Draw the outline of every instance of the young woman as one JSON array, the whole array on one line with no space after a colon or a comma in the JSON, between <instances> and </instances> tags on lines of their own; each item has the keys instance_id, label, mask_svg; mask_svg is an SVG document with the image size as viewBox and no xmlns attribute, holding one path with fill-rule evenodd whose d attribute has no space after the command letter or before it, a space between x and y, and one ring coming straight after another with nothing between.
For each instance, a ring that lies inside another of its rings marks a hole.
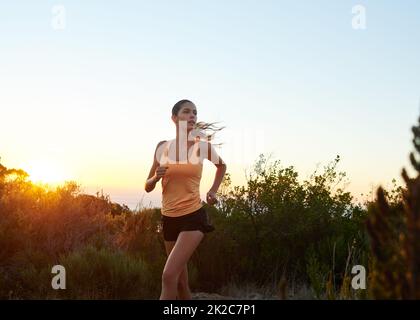
<instances>
[{"instance_id":1,"label":"young woman","mask_svg":"<svg viewBox=\"0 0 420 320\"><path fill-rule=\"evenodd\" d=\"M154 161L145 185L146 192L152 191L158 181L162 178L162 205L161 214L165 247L168 257L162 275L162 288L160 299L191 299L191 294L188 282L188 261L206 233L215 230L210 222L200 197L199 189L202 172L203 160L207 159L214 163L217 169L213 184L206 196L207 204L212 205L217 202L216 193L222 181L226 171L226 165L216 151L211 143L202 139L202 131L197 131L197 128L212 128L212 124L197 123L197 108L190 100L181 100L175 104L172 110L172 119L176 126L176 138L172 140L159 142L155 151Z\"/></svg>"}]
</instances>

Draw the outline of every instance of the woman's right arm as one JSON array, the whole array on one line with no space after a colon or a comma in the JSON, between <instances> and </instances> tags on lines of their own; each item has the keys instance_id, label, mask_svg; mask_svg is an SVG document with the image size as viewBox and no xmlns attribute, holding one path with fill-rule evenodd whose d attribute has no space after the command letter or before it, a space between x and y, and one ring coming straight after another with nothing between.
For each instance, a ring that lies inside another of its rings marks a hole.
<instances>
[{"instance_id":1,"label":"woman's right arm","mask_svg":"<svg viewBox=\"0 0 420 320\"><path fill-rule=\"evenodd\" d=\"M157 152L159 148L165 141L160 141L162 142L159 142L156 148L154 155L153 163L151 168L147 179L145 185L145 191L148 193L155 189L156 184L160 179L165 174L167 167L165 167L159 166L159 163L156 156Z\"/></svg>"}]
</instances>

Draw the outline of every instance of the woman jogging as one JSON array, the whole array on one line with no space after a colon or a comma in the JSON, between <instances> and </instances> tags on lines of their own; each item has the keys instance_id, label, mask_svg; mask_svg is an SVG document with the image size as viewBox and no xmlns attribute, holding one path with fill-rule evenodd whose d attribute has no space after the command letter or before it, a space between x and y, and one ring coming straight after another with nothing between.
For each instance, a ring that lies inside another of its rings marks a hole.
<instances>
[{"instance_id":1,"label":"woman jogging","mask_svg":"<svg viewBox=\"0 0 420 320\"><path fill-rule=\"evenodd\" d=\"M199 189L204 159L211 161L217 168L213 184L206 196L207 204L212 205L217 202L216 193L222 181L226 171L226 165L216 151L211 143L200 138L200 132L196 128L211 128L210 124L197 123L197 108L190 100L181 100L175 104L172 110L172 119L176 126L176 138L172 140L159 142L155 150L154 161L145 185L146 192L150 192L154 189L157 182L162 178L162 205L161 214L165 247L168 257L165 264L162 276L162 288L160 299L191 299L191 294L188 282L188 262L194 251L204 237L204 233L210 232L215 229L211 224L200 197Z\"/></svg>"}]
</instances>

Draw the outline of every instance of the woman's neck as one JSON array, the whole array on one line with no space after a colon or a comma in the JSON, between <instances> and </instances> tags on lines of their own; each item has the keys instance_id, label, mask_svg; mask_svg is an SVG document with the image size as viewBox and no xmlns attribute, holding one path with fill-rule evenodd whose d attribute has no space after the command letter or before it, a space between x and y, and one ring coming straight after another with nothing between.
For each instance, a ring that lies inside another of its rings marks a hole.
<instances>
[{"instance_id":1,"label":"woman's neck","mask_svg":"<svg viewBox=\"0 0 420 320\"><path fill-rule=\"evenodd\" d=\"M193 130L189 130L186 132L179 132L179 130L177 130L176 134L176 138L175 138L177 145L181 142L185 142L184 143L189 141L188 136L189 138L190 132ZM193 140L190 141L193 142Z\"/></svg>"}]
</instances>

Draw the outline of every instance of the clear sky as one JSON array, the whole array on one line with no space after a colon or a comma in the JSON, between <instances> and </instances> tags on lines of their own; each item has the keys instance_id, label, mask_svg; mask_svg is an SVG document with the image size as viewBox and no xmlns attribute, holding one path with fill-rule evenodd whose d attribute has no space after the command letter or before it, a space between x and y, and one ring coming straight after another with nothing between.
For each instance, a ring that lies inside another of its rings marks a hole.
<instances>
[{"instance_id":1,"label":"clear sky","mask_svg":"<svg viewBox=\"0 0 420 320\"><path fill-rule=\"evenodd\" d=\"M389 187L393 177L400 183L400 171L403 166L409 169L408 154L412 149L410 129L419 116L420 82L420 1L410 1L231 1L49 1L0 1L0 154L2 165L25 169L39 180L77 180L89 194L102 189L114 200L133 207L143 198L143 206L151 203L160 207L160 185L150 194L145 193L143 187L153 159L154 148L159 141L174 138L175 127L170 118L171 108L176 101L186 97L196 103L199 121L219 121L227 127L216 137L224 144L219 153L227 163L235 185L244 184L244 172L263 152L282 162L283 166L294 165L303 180L319 165L325 165L339 155L342 159L338 169L346 172L351 183L348 188L356 197L379 184ZM354 29L352 23L357 13L351 13L354 5L364 5L367 22L364 29ZM201 187L202 199L211 185L216 168L208 162L204 169Z\"/></svg>"}]
</instances>

